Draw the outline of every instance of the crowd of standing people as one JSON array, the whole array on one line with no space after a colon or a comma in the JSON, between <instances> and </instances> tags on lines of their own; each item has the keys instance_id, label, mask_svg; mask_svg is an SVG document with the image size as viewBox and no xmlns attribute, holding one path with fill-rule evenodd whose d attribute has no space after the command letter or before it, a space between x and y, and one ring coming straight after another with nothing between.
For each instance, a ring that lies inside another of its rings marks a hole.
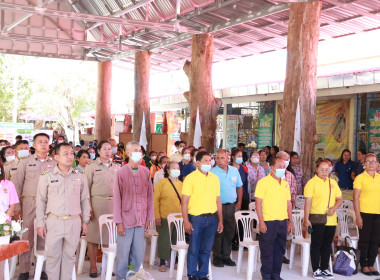
<instances>
[{"instance_id":1,"label":"crowd of standing people","mask_svg":"<svg viewBox=\"0 0 380 280\"><path fill-rule=\"evenodd\" d=\"M85 235L90 266L89 277L98 278L96 263L97 252L100 242L99 216L113 213L113 220L117 225L116 279L125 279L130 264L136 272L144 261L144 234L154 221L159 234L158 243L159 271L165 272L170 255L170 235L167 218L170 213L182 213L185 231L188 235L187 275L190 280L208 280L210 253L214 267L236 266L230 257L234 242L239 238L236 234L235 211L248 210L249 203L254 202L259 224L259 242L261 254L261 274L263 279L280 279L282 263L289 261L285 257L286 243L293 231L292 211L295 206L297 195L305 195L304 227L311 235L311 260L314 279L333 279L332 271L327 270L337 223L336 211L343 202L342 191L353 190L353 201L359 232L360 263L362 272L367 275L380 275L373 267L380 241L380 204L377 200L380 195L380 175L376 172L379 167L376 155L359 150L357 154L358 162L352 162L350 150L344 150L335 165L330 159L318 159L315 168L315 176L306 182L299 155L295 152L280 151L276 145L247 153L243 142L230 151L219 149L213 157L204 147L195 148L182 141L176 142L169 158L165 151L146 151L138 142L118 143L113 139L89 142L81 141L80 145L74 145L61 136L52 145L47 134L41 133L34 135L32 148L26 140L18 139L14 145L0 139L1 159L1 188L7 189L1 201L2 211L12 218L23 220L23 226L30 230L23 235L33 249L35 224L38 232L38 248L46 249L46 263L40 279L71 279L71 272L75 264L75 254L81 235ZM29 279L31 250L20 256L20 280ZM322 223L314 221L315 215L326 215L326 220ZM102 232L102 243L108 244L108 231Z\"/></svg>"}]
</instances>

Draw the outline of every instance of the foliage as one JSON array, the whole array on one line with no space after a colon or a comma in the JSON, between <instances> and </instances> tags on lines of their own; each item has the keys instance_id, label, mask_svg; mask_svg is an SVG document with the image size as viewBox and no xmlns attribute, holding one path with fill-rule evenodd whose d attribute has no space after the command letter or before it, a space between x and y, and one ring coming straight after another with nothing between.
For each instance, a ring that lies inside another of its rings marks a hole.
<instances>
[{"instance_id":1,"label":"foliage","mask_svg":"<svg viewBox=\"0 0 380 280\"><path fill-rule=\"evenodd\" d=\"M13 221L4 213L0 213L0 236L4 236L16 234L20 234L26 231L28 229L22 230L21 225L21 221Z\"/></svg>"},{"instance_id":2,"label":"foliage","mask_svg":"<svg viewBox=\"0 0 380 280\"><path fill-rule=\"evenodd\" d=\"M22 71L23 66L28 62L29 58L20 56L15 56L0 54L0 121L12 121L12 109L14 106L14 102L13 97L17 88L17 107L18 117L24 111L28 109L28 101L32 93L32 80L24 75Z\"/></svg>"}]
</instances>

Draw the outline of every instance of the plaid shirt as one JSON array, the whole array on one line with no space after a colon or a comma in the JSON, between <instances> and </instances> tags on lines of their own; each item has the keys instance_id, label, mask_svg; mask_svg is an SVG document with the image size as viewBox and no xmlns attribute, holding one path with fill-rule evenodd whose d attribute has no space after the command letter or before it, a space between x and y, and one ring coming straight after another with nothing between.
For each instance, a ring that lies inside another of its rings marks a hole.
<instances>
[{"instance_id":1,"label":"plaid shirt","mask_svg":"<svg viewBox=\"0 0 380 280\"><path fill-rule=\"evenodd\" d=\"M287 181L289 185L290 189L291 197L292 208L294 208L297 194L297 189L296 180L293 174L287 170L285 172L285 181Z\"/></svg>"}]
</instances>

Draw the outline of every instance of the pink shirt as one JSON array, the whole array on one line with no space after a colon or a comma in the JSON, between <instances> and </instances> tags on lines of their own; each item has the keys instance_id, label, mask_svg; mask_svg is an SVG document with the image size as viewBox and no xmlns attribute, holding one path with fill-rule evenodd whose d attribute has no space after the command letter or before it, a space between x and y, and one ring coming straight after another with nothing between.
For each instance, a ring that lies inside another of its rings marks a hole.
<instances>
[{"instance_id":1,"label":"pink shirt","mask_svg":"<svg viewBox=\"0 0 380 280\"><path fill-rule=\"evenodd\" d=\"M150 173L146 167L139 165L137 172L133 172L130 166L127 164L118 171L113 190L113 219L115 223L123 223L125 228L139 227L140 226L144 228L146 221L154 221L155 217L154 212L154 206L153 191Z\"/></svg>"},{"instance_id":2,"label":"pink shirt","mask_svg":"<svg viewBox=\"0 0 380 280\"><path fill-rule=\"evenodd\" d=\"M11 181L7 180L2 180L0 183L0 211L1 213L5 213L9 208L9 206L15 204L19 203L19 201L15 186Z\"/></svg>"}]
</instances>

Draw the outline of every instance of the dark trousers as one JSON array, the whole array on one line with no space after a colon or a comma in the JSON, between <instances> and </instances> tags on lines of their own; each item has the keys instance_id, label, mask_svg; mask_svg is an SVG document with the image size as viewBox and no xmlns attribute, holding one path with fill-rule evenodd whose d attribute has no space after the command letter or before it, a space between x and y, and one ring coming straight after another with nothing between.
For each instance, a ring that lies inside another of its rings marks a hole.
<instances>
[{"instance_id":1,"label":"dark trousers","mask_svg":"<svg viewBox=\"0 0 380 280\"><path fill-rule=\"evenodd\" d=\"M259 240L259 244L261 255L261 273L263 280L269 279L280 279L280 276L283 258L285 253L286 246L287 232L287 227L288 221L284 220L282 221L265 221L267 228L266 234L260 233Z\"/></svg>"},{"instance_id":2,"label":"dark trousers","mask_svg":"<svg viewBox=\"0 0 380 280\"><path fill-rule=\"evenodd\" d=\"M313 231L311 235L310 255L312 266L313 271L320 269L323 271L328 269L331 252L331 245L333 241L335 234L336 226L316 225L312 225Z\"/></svg>"},{"instance_id":3,"label":"dark trousers","mask_svg":"<svg viewBox=\"0 0 380 280\"><path fill-rule=\"evenodd\" d=\"M187 276L194 276L198 278L202 278L208 276L208 270L210 255L214 239L218 224L218 220L216 214L209 216L197 216L189 215L189 220L193 227L193 231L189 236L189 245L187 257ZM199 270L196 268L199 267Z\"/></svg>"},{"instance_id":4,"label":"dark trousers","mask_svg":"<svg viewBox=\"0 0 380 280\"><path fill-rule=\"evenodd\" d=\"M232 247L232 240L235 234L235 216L234 218L235 210L235 202L230 204L222 204L223 218L223 226L224 228L222 233L216 233L212 250L213 252L214 261L218 259L221 260L230 258Z\"/></svg>"},{"instance_id":5,"label":"dark trousers","mask_svg":"<svg viewBox=\"0 0 380 280\"><path fill-rule=\"evenodd\" d=\"M380 242L380 214L374 214L360 213L363 221L363 225L361 230L359 230L359 235L358 248L360 251L360 263L361 267L372 267L376 259Z\"/></svg>"}]
</instances>

